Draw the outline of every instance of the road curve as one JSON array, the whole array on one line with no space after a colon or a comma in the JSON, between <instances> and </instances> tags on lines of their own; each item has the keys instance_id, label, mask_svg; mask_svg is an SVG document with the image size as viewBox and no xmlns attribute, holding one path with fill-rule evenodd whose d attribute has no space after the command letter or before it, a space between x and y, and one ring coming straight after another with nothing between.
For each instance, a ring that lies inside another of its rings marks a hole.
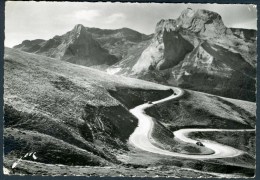
<instances>
[{"instance_id":1,"label":"road curve","mask_svg":"<svg viewBox=\"0 0 260 180\"><path fill-rule=\"evenodd\" d=\"M129 110L133 115L138 118L138 126L135 130L131 135L129 139L129 143L134 146L145 151L158 154L170 156L186 158L193 159L209 159L222 158L233 157L238 156L244 153L243 151L236 149L232 147L220 144L212 141L206 140L202 140L202 141L206 148L213 149L214 153L206 155L199 154L193 155L195 154L185 154L167 151L168 150L161 149L153 145L151 142L152 137L151 136L154 124L153 119L145 113L145 109L151 107L155 104L161 103L181 97L183 94L183 90L179 88L172 88L177 95L172 95L166 98L156 101L151 104L146 103ZM187 143L196 143L196 141L187 137L190 132L203 131L245 131L243 130L236 130L214 129L182 129L174 132L174 134L176 139Z\"/></svg>"}]
</instances>

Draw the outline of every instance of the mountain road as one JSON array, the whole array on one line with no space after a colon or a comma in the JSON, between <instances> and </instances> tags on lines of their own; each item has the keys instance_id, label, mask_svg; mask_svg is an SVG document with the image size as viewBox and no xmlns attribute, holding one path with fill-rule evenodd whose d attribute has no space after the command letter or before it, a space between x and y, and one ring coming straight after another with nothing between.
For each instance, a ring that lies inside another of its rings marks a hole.
<instances>
[{"instance_id":1,"label":"mountain road","mask_svg":"<svg viewBox=\"0 0 260 180\"><path fill-rule=\"evenodd\" d=\"M183 95L184 91L181 89L172 87L175 94L160 100L150 103L146 103L129 110L138 120L138 125L134 132L131 135L129 139L129 143L135 147L141 149L145 151L162 155L178 157L184 158L195 159L206 159L225 158L238 156L243 154L244 152L229 146L218 143L213 141L205 140L201 140L201 141L205 147L210 149L215 152L211 154L185 154L174 152L168 151L155 146L151 141L153 136L151 136L154 126L154 122L153 118L149 116L145 113L145 109L153 106L156 104L162 103L171 100L175 100L179 98ZM253 130L243 130L211 129L182 129L174 132L173 133L176 140L188 143L196 144L197 141L192 139L188 138L188 134L192 132L213 131L255 131Z\"/></svg>"}]
</instances>

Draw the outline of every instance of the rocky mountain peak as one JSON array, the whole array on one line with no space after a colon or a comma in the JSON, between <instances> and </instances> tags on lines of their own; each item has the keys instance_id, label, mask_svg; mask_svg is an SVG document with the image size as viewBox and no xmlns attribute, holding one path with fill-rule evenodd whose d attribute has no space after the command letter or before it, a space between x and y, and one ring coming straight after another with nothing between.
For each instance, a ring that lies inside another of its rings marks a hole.
<instances>
[{"instance_id":1,"label":"rocky mountain peak","mask_svg":"<svg viewBox=\"0 0 260 180\"><path fill-rule=\"evenodd\" d=\"M192 89L225 96L235 98L239 97L246 100L254 101L255 97L255 78L255 70L252 63L256 60L255 43L255 31L251 30L234 29L226 27L223 22L221 16L217 13L210 11L201 9L195 10L187 7L177 19L162 19L156 25L154 37L148 47L144 49L137 61L132 67L131 74L140 78L167 84L176 85ZM230 93L227 86L234 90ZM233 92L237 91L241 91L239 95ZM251 53L246 49L252 49ZM241 90L242 86L245 90Z\"/></svg>"},{"instance_id":2,"label":"rocky mountain peak","mask_svg":"<svg viewBox=\"0 0 260 180\"><path fill-rule=\"evenodd\" d=\"M182 11L180 16L192 18L191 17L197 12L191 8L188 8Z\"/></svg>"},{"instance_id":3,"label":"rocky mountain peak","mask_svg":"<svg viewBox=\"0 0 260 180\"><path fill-rule=\"evenodd\" d=\"M163 19L157 23L156 27L155 32L156 35L160 35L166 30L167 32L172 31L177 31L180 29L188 30L189 31L196 34L205 36L212 37L223 35L231 35L232 31L224 25L224 24L221 17L218 13L202 9L194 10L190 8L186 8L177 19Z\"/></svg>"},{"instance_id":4,"label":"rocky mountain peak","mask_svg":"<svg viewBox=\"0 0 260 180\"><path fill-rule=\"evenodd\" d=\"M202 9L194 10L190 8L188 8L183 11L182 12L178 19L182 21L184 24L188 23L194 19L202 19L205 23L212 21L216 19L222 19L220 15L218 13L207 10Z\"/></svg>"},{"instance_id":5,"label":"rocky mountain peak","mask_svg":"<svg viewBox=\"0 0 260 180\"><path fill-rule=\"evenodd\" d=\"M92 44L93 40L91 34L87 32L86 28L82 25L81 24L77 24L73 29L64 35L64 44L68 45L66 46L71 45L69 46L74 45L80 43L83 48L86 44Z\"/></svg>"},{"instance_id":6,"label":"rocky mountain peak","mask_svg":"<svg viewBox=\"0 0 260 180\"><path fill-rule=\"evenodd\" d=\"M87 33L87 29L81 24L77 24L72 30L73 31L68 32L71 33L69 34L76 35L76 39L77 38L84 36L91 36L91 35L88 31Z\"/></svg>"},{"instance_id":7,"label":"rocky mountain peak","mask_svg":"<svg viewBox=\"0 0 260 180\"><path fill-rule=\"evenodd\" d=\"M173 19L162 19L162 20L158 22L156 26L155 33L157 35L163 33L165 29L168 33L170 31L174 31L178 30L180 26L179 25L178 23L177 25L177 21Z\"/></svg>"},{"instance_id":8,"label":"rocky mountain peak","mask_svg":"<svg viewBox=\"0 0 260 180\"><path fill-rule=\"evenodd\" d=\"M80 32L82 30L86 29L82 24L78 24L74 26L73 31Z\"/></svg>"},{"instance_id":9,"label":"rocky mountain peak","mask_svg":"<svg viewBox=\"0 0 260 180\"><path fill-rule=\"evenodd\" d=\"M232 34L231 30L227 28L224 24L222 20L222 18L218 13L207 10L202 9L194 10L190 8L184 10L178 18L177 21L180 26L184 29L190 30L191 32L198 33L201 35L212 36L224 35L228 34Z\"/></svg>"}]
</instances>

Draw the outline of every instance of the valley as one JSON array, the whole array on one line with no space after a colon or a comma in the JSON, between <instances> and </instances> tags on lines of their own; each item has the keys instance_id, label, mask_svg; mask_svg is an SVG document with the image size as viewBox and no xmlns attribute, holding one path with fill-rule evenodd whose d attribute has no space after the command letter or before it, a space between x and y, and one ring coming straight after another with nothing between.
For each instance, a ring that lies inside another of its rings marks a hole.
<instances>
[{"instance_id":1,"label":"valley","mask_svg":"<svg viewBox=\"0 0 260 180\"><path fill-rule=\"evenodd\" d=\"M161 19L155 26L154 33L146 35L130 28L106 29L85 26L79 23L65 33L46 40L42 39L26 40L12 48L4 47L4 173L10 175L85 176L139 177L230 178L250 178L255 176L256 164L256 64L257 60L256 37L256 30L227 27L219 14L208 10L186 8L176 19ZM34 152L35 157L26 155Z\"/></svg>"}]
</instances>

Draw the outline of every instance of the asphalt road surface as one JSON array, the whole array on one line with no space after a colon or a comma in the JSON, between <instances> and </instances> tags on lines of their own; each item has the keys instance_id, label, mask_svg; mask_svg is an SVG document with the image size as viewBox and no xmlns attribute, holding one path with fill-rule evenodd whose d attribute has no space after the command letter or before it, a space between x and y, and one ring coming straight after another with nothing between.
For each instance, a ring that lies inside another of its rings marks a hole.
<instances>
[{"instance_id":1,"label":"asphalt road surface","mask_svg":"<svg viewBox=\"0 0 260 180\"><path fill-rule=\"evenodd\" d=\"M214 151L214 153L205 155L199 154L185 154L173 152L168 151L155 146L151 142L152 138L151 135L154 125L153 118L145 114L145 109L157 104L172 100L179 98L183 95L183 90L179 88L172 88L176 94L160 100L152 102L152 104L145 103L134 108L130 110L133 115L138 118L138 126L135 130L131 135L129 139L129 143L137 148L153 153L170 156L186 158L193 159L206 159L225 158L238 156L244 153L243 151L236 149L232 147L215 142L214 141L204 140L201 141L205 147L210 149ZM189 133L193 132L210 131L246 131L242 130L206 129L180 129L182 130L175 131L174 134L176 140L185 142L195 144L197 141L187 137ZM251 130L246 130L249 131Z\"/></svg>"}]
</instances>

